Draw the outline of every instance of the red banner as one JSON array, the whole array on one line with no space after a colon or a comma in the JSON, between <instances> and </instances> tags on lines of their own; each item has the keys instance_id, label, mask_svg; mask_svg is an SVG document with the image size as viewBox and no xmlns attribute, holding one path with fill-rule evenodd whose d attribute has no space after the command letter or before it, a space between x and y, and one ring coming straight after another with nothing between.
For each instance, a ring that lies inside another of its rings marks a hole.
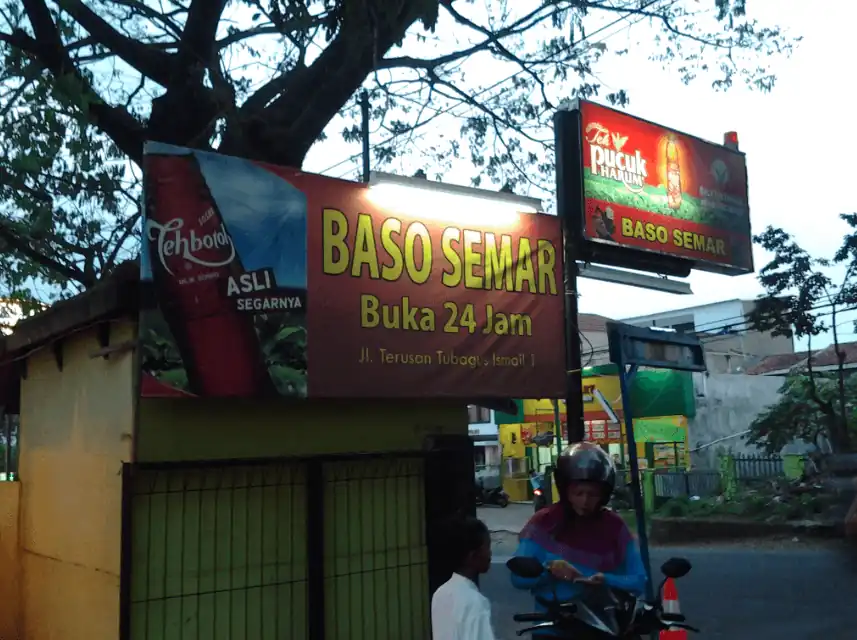
<instances>
[{"instance_id":1,"label":"red banner","mask_svg":"<svg viewBox=\"0 0 857 640\"><path fill-rule=\"evenodd\" d=\"M490 223L475 221L465 201L460 210L435 211L431 216L408 214L408 202L394 208L379 205L367 186L224 156L150 144L146 155L146 208L142 277L153 282L158 307L144 310L141 325L143 394L168 395L170 387L195 396L394 397L557 397L564 394L562 242L559 219L542 213L489 216Z\"/></svg>"},{"instance_id":2,"label":"red banner","mask_svg":"<svg viewBox=\"0 0 857 640\"><path fill-rule=\"evenodd\" d=\"M583 148L583 185L585 205L584 235L589 240L693 259L699 268L735 274L753 271L745 157L740 153L589 102L580 101Z\"/></svg>"}]
</instances>

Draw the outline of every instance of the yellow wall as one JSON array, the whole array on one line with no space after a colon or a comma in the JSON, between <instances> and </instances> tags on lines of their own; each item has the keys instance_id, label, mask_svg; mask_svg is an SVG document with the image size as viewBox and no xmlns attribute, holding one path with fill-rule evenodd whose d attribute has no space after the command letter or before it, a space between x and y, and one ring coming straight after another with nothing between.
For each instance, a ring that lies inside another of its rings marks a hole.
<instances>
[{"instance_id":1,"label":"yellow wall","mask_svg":"<svg viewBox=\"0 0 857 640\"><path fill-rule=\"evenodd\" d=\"M582 384L584 395L584 414L597 413L603 413L603 407L591 394L594 389L599 390L614 411L622 411L622 401L620 383L618 376L590 376L582 379ZM543 417L552 420L554 413L553 399L524 399L522 409L525 419L529 419L534 416ZM564 420L567 412L565 400L560 399L558 402L561 419Z\"/></svg>"},{"instance_id":2,"label":"yellow wall","mask_svg":"<svg viewBox=\"0 0 857 640\"><path fill-rule=\"evenodd\" d=\"M135 362L133 352L115 353L107 359L90 356L100 347L94 331L84 331L66 339L62 345L62 371L50 347L34 353L27 359L27 377L22 382L21 432L19 466L20 488L20 510L15 509L13 490L0 485L0 553L15 556L14 513L18 510L20 578L5 564L0 586L0 613L14 606L14 596L6 593L17 588L21 601L17 625L26 640L109 640L118 635L121 522L121 466L135 455L141 461L187 460L295 456L354 451L417 450L424 446L425 437L432 434L467 434L467 409L463 403L428 402L308 401L297 403L274 399L254 402L229 400L197 402L190 400L148 399L139 403L139 425L134 452ZM125 322L112 325L111 344L117 345L135 338L135 323ZM16 640L14 618L0 614L0 640Z\"/></svg>"},{"instance_id":3,"label":"yellow wall","mask_svg":"<svg viewBox=\"0 0 857 640\"><path fill-rule=\"evenodd\" d=\"M309 401L291 402L279 399L251 401L225 399L200 402L184 399L147 398L140 400L136 457L139 462L181 460L247 459L260 457L301 456L346 452L402 451L422 449L426 436L433 434L468 434L467 406L461 403L372 401Z\"/></svg>"},{"instance_id":4,"label":"yellow wall","mask_svg":"<svg viewBox=\"0 0 857 640\"><path fill-rule=\"evenodd\" d=\"M4 640L16 640L19 636L20 570L19 539L19 512L20 482L0 482L0 637Z\"/></svg>"},{"instance_id":5,"label":"yellow wall","mask_svg":"<svg viewBox=\"0 0 857 640\"><path fill-rule=\"evenodd\" d=\"M522 440L521 433L523 424L502 424L498 426L499 441L502 447L502 454L503 458L524 458L526 454L526 448Z\"/></svg>"},{"instance_id":6,"label":"yellow wall","mask_svg":"<svg viewBox=\"0 0 857 640\"><path fill-rule=\"evenodd\" d=\"M134 356L131 352L112 354L108 359L90 357L99 346L94 330L74 334L62 343L63 368L60 372L53 351L46 347L27 358L27 378L22 381L21 430L19 466L21 485L21 527L23 615L24 637L28 640L105 640L118 637L118 616L121 516L121 464L131 458ZM126 322L112 325L111 345L134 339L135 324Z\"/></svg>"}]
</instances>

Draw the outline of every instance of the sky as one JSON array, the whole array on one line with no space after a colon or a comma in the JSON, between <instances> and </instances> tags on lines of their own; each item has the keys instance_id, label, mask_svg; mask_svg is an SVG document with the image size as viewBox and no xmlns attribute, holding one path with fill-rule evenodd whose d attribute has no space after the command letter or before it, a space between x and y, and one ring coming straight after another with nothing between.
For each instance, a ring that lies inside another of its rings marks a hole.
<instances>
[{"instance_id":1,"label":"sky","mask_svg":"<svg viewBox=\"0 0 857 640\"><path fill-rule=\"evenodd\" d=\"M846 0L749 0L748 7L761 22L774 23L804 37L793 56L776 63L777 85L766 95L739 87L719 94L702 81L685 86L678 77L641 56L606 59L598 66L599 77L607 88L625 88L631 97L629 113L714 142L722 142L724 131L738 131L742 151L747 155L752 226L755 233L773 224L795 235L801 245L813 255L831 255L836 249L846 227L837 219L840 213L857 212L857 197L851 184L850 157L857 140L851 83L845 80L848 64L843 58L843 49L853 38L853 26L857 21L857 3ZM756 298L762 291L754 274L734 277L696 272L688 278L695 295L681 296L589 280L580 281L580 311L619 319L737 298ZM309 171L322 171L335 160L359 152L359 148L340 142L313 149L304 166ZM447 173L444 181L467 185L471 176L462 171ZM846 341L855 339L851 316L839 322ZM757 269L771 258L756 246L754 256ZM829 345L830 337L814 339L813 348ZM616 48L625 34L619 33L607 42Z\"/></svg>"},{"instance_id":2,"label":"sky","mask_svg":"<svg viewBox=\"0 0 857 640\"><path fill-rule=\"evenodd\" d=\"M621 88L629 93L628 113L720 144L726 131L737 131L748 163L751 222L755 233L770 225L780 226L795 236L801 245L813 255L830 256L836 249L846 226L837 218L840 213L857 212L857 197L850 183L850 155L857 142L857 128L853 124L853 97L843 50L853 38L852 25L857 23L857 4L851 0L747 0L748 10L764 24L775 24L803 38L793 56L776 61L777 84L768 95L736 86L726 92L716 92L702 79L685 86L676 74L649 60L638 46L621 58L609 52L625 48L635 38L648 37L646 21L629 28L625 22L606 29L589 43L605 43L608 53L595 69L606 92ZM738 298L753 299L762 292L754 273L737 277L695 272L688 280L695 294L688 297L584 279L579 282L580 311L620 319ZM345 143L339 134L345 122L336 117L327 129L328 139L313 146L302 168L337 177L355 178L358 170L360 143ZM468 114L465 106L421 129L398 171L411 176L426 148L440 137L455 137L461 121L455 118ZM468 61L470 77L483 88L509 76L510 66L479 60ZM429 56L438 55L441 43L453 49L463 48L460 42L438 42L439 37L419 31L425 42L408 39L408 54ZM445 173L445 182L469 185L474 170L463 162ZM857 312L839 319L843 340L857 340L853 325ZM771 259L755 246L754 256L757 270ZM812 340L814 349L828 345L830 335ZM677 0L709 7L715 0ZM258 78L261 83L271 73L259 67ZM550 209L551 194L538 194ZM436 34L450 33L439 24ZM589 26L589 34L602 23ZM795 346L806 348L805 340Z\"/></svg>"}]
</instances>

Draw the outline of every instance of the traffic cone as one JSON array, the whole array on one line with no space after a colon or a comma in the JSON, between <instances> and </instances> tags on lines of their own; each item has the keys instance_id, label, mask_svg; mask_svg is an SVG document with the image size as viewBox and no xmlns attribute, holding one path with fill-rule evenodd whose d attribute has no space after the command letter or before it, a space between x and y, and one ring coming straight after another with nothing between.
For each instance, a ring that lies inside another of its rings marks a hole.
<instances>
[{"instance_id":1,"label":"traffic cone","mask_svg":"<svg viewBox=\"0 0 857 640\"><path fill-rule=\"evenodd\" d=\"M681 613L675 582L672 578L668 578L663 588L662 599L664 613L675 615ZM660 632L659 640L688 640L688 632L683 629L677 629L675 630L664 630Z\"/></svg>"}]
</instances>

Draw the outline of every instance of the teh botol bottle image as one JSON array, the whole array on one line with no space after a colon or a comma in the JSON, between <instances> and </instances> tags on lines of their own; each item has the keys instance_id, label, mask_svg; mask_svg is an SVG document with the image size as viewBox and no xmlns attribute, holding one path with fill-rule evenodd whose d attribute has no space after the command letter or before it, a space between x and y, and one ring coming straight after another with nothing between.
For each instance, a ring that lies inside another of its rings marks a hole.
<instances>
[{"instance_id":1,"label":"teh botol bottle image","mask_svg":"<svg viewBox=\"0 0 857 640\"><path fill-rule=\"evenodd\" d=\"M680 208L682 201L681 168L680 170L678 145L674 136L670 136L667 141L666 148L666 157L667 201L668 207L675 210Z\"/></svg>"},{"instance_id":2,"label":"teh botol bottle image","mask_svg":"<svg viewBox=\"0 0 857 640\"><path fill-rule=\"evenodd\" d=\"M231 396L250 397L275 393L254 324L254 316L237 310L235 301L227 296L228 277L239 278L245 271L221 213L208 187L196 158L189 153L182 155L147 155L145 178L146 217L143 230L143 240L148 249L158 305L174 338L186 372L190 391L199 396Z\"/></svg>"}]
</instances>

